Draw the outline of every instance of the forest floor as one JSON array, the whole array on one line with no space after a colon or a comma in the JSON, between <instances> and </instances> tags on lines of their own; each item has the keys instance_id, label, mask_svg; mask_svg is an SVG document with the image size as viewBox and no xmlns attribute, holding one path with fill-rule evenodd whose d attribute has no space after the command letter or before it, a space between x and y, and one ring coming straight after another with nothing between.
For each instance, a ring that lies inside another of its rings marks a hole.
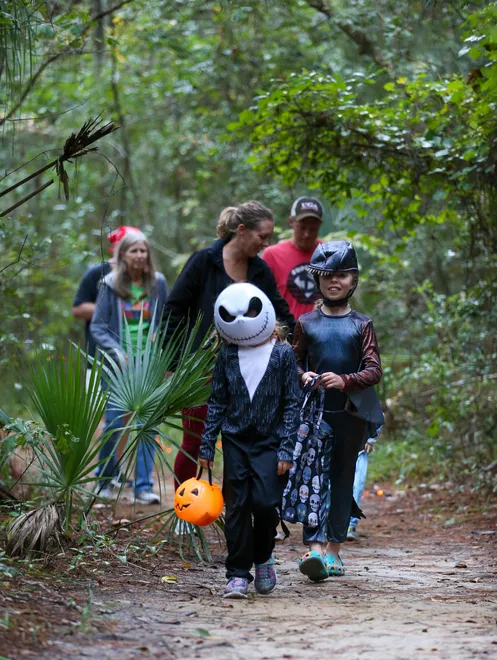
<instances>
[{"instance_id":1,"label":"forest floor","mask_svg":"<svg viewBox=\"0 0 497 660\"><path fill-rule=\"evenodd\" d=\"M299 526L292 526L290 539L278 543L275 552L278 561L279 585L273 594L263 597L251 590L247 601L224 601L220 596L224 585L223 544L212 542L213 563L183 562L174 549L164 546L154 557L123 562L115 558L104 568L101 555L69 572L67 558L61 557L0 584L0 597L6 605L0 637L0 656L13 660L22 657L56 660L82 658L129 660L133 658L213 659L325 658L339 653L344 659L481 658L497 658L497 504L479 501L473 495L428 486L408 489L405 493L384 487L383 497L370 490L362 505L368 518L361 523L359 541L345 544L343 551L347 575L314 585L298 572L297 560L303 551ZM119 516L143 513L121 504Z\"/></svg>"}]
</instances>

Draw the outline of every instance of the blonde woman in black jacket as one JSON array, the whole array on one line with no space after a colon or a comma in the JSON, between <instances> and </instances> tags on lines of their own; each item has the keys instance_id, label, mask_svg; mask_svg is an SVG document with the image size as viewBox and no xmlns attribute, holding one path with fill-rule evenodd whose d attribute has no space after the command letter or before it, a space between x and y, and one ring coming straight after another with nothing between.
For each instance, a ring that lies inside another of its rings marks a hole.
<instances>
[{"instance_id":1,"label":"blonde woman in black jacket","mask_svg":"<svg viewBox=\"0 0 497 660\"><path fill-rule=\"evenodd\" d=\"M194 348L200 346L213 321L214 304L219 294L231 283L247 281L261 289L269 298L275 309L277 319L291 331L296 323L286 302L278 291L274 277L269 267L258 255L268 245L274 226L273 213L257 201L250 201L234 207L225 208L220 215L217 227L219 239L211 246L195 252L186 263L170 293L164 315L164 322L167 326L166 342L179 327L187 327L191 333L200 313L202 317L199 332L195 340ZM200 438L203 432L207 406L184 410L182 450L196 460L199 454ZM184 453L179 451L175 463L175 476L178 484L196 475L196 464Z\"/></svg>"}]
</instances>

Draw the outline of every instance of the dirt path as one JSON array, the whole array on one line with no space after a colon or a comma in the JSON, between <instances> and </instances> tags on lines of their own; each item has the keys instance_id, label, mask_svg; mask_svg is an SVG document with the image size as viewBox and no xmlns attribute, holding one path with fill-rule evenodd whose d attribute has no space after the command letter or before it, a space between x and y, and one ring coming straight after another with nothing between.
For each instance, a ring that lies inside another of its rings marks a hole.
<instances>
[{"instance_id":1,"label":"dirt path","mask_svg":"<svg viewBox=\"0 0 497 660\"><path fill-rule=\"evenodd\" d=\"M123 660L134 658L203 658L228 659L291 658L325 658L339 653L345 658L381 659L390 658L497 658L497 508L489 506L483 515L454 508L450 511L436 500L441 494L427 490L408 497L369 497L363 506L369 518L362 525L360 542L347 544L343 553L348 575L313 585L297 571L296 560L302 552L299 527L293 527L290 540L276 546L280 582L275 592L266 598L252 594L248 601L223 601L218 594L225 582L221 554L214 565L184 565L180 558L164 554L149 571L124 565L121 573L93 585L93 605L87 609L85 621L68 632L63 620L57 634L46 639L42 648L23 648L13 655L3 652L7 658L30 657L54 660L70 658L105 658ZM177 577L177 583L160 584L163 575Z\"/></svg>"}]
</instances>

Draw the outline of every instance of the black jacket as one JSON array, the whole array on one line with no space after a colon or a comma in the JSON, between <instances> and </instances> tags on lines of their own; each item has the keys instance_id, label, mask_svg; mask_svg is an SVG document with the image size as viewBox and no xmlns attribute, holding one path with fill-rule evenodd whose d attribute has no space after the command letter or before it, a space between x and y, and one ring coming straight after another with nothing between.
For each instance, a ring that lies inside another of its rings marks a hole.
<instances>
[{"instance_id":1,"label":"black jacket","mask_svg":"<svg viewBox=\"0 0 497 660\"><path fill-rule=\"evenodd\" d=\"M299 416L299 406L301 395L295 357L289 344L277 341L272 350L267 369L254 394L252 402L240 369L237 346L229 344L222 347L218 355L214 370L205 427L202 437L200 457L209 460L214 460L215 445L219 432L236 436L252 432L254 436L271 437L277 444L278 460L292 462Z\"/></svg>"},{"instance_id":2,"label":"black jacket","mask_svg":"<svg viewBox=\"0 0 497 660\"><path fill-rule=\"evenodd\" d=\"M213 321L214 304L219 294L233 282L226 272L223 263L222 251L227 239L217 239L213 245L193 253L182 270L169 295L163 318L163 327L167 324L166 342L174 331L184 323L188 323L188 334L190 334L197 320L199 314L203 314L200 329L193 345L193 350L200 346ZM295 324L295 320L286 302L279 292L273 274L264 260L257 256L248 260L247 281L260 288L268 297L274 306L277 319L288 327L291 334Z\"/></svg>"}]
</instances>

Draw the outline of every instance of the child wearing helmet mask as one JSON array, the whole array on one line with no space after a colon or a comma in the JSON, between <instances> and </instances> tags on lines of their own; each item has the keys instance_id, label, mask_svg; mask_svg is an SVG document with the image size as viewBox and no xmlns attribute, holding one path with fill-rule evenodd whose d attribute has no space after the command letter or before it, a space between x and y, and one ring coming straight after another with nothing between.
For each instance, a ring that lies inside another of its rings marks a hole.
<instances>
[{"instance_id":1,"label":"child wearing helmet mask","mask_svg":"<svg viewBox=\"0 0 497 660\"><path fill-rule=\"evenodd\" d=\"M266 294L251 283L237 283L227 287L217 298L214 311L214 319L217 330L226 343L219 352L214 369L205 428L200 449L200 466L212 469L218 433L222 434L224 466L224 492L226 504L225 535L227 544L226 575L228 580L223 598L247 598L248 585L253 579L250 571L255 563L255 590L266 595L275 589L277 578L272 555L275 543L275 531L278 521L277 508L281 502L286 472L291 468L298 418L299 382L295 359L291 346L275 338L275 309Z\"/></svg>"},{"instance_id":2,"label":"child wearing helmet mask","mask_svg":"<svg viewBox=\"0 0 497 660\"><path fill-rule=\"evenodd\" d=\"M323 419L331 428L333 438L324 465L329 466L324 485L326 510L317 527L304 526L303 539L309 550L299 561L299 570L315 582L331 576L343 575L345 570L340 553L341 544L346 540L351 511L355 510L353 496L353 488L356 460L367 439L375 435L375 430L383 423L383 415L373 386L380 381L382 374L381 362L375 333L371 319L351 308L349 302L357 286L359 273L355 250L348 241L330 241L318 245L311 259L308 270L313 274L322 298L312 312L302 315L297 323L294 335L294 348L302 386L316 378L316 386L325 389Z\"/></svg>"}]
</instances>

